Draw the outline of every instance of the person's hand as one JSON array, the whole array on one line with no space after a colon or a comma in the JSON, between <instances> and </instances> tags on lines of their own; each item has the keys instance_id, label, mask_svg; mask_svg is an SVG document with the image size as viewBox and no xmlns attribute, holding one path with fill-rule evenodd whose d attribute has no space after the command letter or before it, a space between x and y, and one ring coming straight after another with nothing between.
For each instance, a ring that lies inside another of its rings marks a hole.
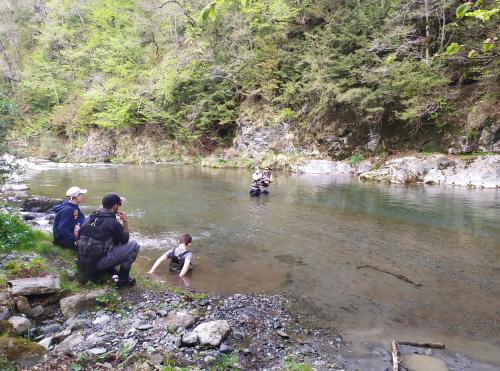
<instances>
[{"instance_id":1,"label":"person's hand","mask_svg":"<svg viewBox=\"0 0 500 371\"><path fill-rule=\"evenodd\" d=\"M191 279L189 277L185 276L180 276L179 274L179 277L185 287L191 287Z\"/></svg>"},{"instance_id":2,"label":"person's hand","mask_svg":"<svg viewBox=\"0 0 500 371\"><path fill-rule=\"evenodd\" d=\"M117 215L124 223L128 222L128 219L126 213L119 211L118 210Z\"/></svg>"},{"instance_id":3,"label":"person's hand","mask_svg":"<svg viewBox=\"0 0 500 371\"><path fill-rule=\"evenodd\" d=\"M152 275L150 276L154 275L154 271L151 271L151 270L145 273L148 275Z\"/></svg>"}]
</instances>

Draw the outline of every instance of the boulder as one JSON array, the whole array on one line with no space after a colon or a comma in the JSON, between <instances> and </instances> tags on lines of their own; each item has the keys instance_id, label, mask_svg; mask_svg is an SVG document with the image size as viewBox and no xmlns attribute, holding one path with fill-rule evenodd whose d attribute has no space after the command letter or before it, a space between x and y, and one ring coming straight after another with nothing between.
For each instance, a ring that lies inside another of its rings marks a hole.
<instances>
[{"instance_id":1,"label":"boulder","mask_svg":"<svg viewBox=\"0 0 500 371\"><path fill-rule=\"evenodd\" d=\"M5 356L8 360L12 361L21 366L28 369L40 361L47 352L44 347L36 343L20 338L4 337L0 337L0 354Z\"/></svg>"},{"instance_id":2,"label":"boulder","mask_svg":"<svg viewBox=\"0 0 500 371\"><path fill-rule=\"evenodd\" d=\"M230 331L230 326L228 322L224 320L217 320L203 323L197 326L193 331L197 334L200 344L204 346L208 346L212 347L219 346L223 339L227 336Z\"/></svg>"},{"instance_id":3,"label":"boulder","mask_svg":"<svg viewBox=\"0 0 500 371\"><path fill-rule=\"evenodd\" d=\"M158 321L163 325L166 325L170 332L174 332L180 327L187 328L194 324L196 318L190 314L184 311L173 311L168 313L167 317L162 318Z\"/></svg>"},{"instance_id":4,"label":"boulder","mask_svg":"<svg viewBox=\"0 0 500 371\"><path fill-rule=\"evenodd\" d=\"M59 277L55 276L46 276L44 277L25 278L19 279L11 280L7 282L10 288L12 295L21 295L25 296L43 294L52 294L60 292L60 282Z\"/></svg>"},{"instance_id":5,"label":"boulder","mask_svg":"<svg viewBox=\"0 0 500 371\"><path fill-rule=\"evenodd\" d=\"M99 289L84 294L80 294L74 295L61 299L59 303L62 314L67 317L71 317L75 316L80 313L94 308L96 304L96 300L97 296L106 294L107 291L104 289Z\"/></svg>"},{"instance_id":6,"label":"boulder","mask_svg":"<svg viewBox=\"0 0 500 371\"><path fill-rule=\"evenodd\" d=\"M84 341L85 339L81 333L75 333L64 340L56 347L55 351L65 354L70 355L74 354L74 353L73 349Z\"/></svg>"},{"instance_id":7,"label":"boulder","mask_svg":"<svg viewBox=\"0 0 500 371\"><path fill-rule=\"evenodd\" d=\"M312 160L304 164L298 164L292 165L292 170L293 172L309 174L331 174L333 171L334 162L329 160Z\"/></svg>"},{"instance_id":8,"label":"boulder","mask_svg":"<svg viewBox=\"0 0 500 371\"><path fill-rule=\"evenodd\" d=\"M60 204L63 200L39 196L31 196L23 201L21 208L22 211L33 212L38 212L45 213L50 212L55 205Z\"/></svg>"},{"instance_id":9,"label":"boulder","mask_svg":"<svg viewBox=\"0 0 500 371\"><path fill-rule=\"evenodd\" d=\"M13 316L9 318L8 322L10 322L13 326L15 332L19 335L26 334L31 326L31 323L28 318L23 317L19 316Z\"/></svg>"},{"instance_id":10,"label":"boulder","mask_svg":"<svg viewBox=\"0 0 500 371\"><path fill-rule=\"evenodd\" d=\"M445 177L442 170L435 169L431 169L425 176L424 179L424 183L427 184L444 184L446 178Z\"/></svg>"}]
</instances>

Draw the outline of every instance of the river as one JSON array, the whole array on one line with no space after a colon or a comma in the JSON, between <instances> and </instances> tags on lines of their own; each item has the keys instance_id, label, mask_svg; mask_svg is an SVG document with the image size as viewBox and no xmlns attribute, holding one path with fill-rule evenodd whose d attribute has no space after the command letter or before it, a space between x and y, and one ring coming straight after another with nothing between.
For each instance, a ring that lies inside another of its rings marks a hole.
<instances>
[{"instance_id":1,"label":"river","mask_svg":"<svg viewBox=\"0 0 500 371\"><path fill-rule=\"evenodd\" d=\"M277 173L269 195L253 198L248 196L250 172L245 170L219 169L172 165L136 166L129 165L49 170L33 173L29 181L32 194L61 198L67 188L76 185L89 190L81 207L86 214L97 207L104 193L115 191L127 199L122 209L128 213L132 234L142 245L137 264L140 272L145 272L158 256L175 244L175 236L189 232L193 237L194 270L192 274L192 287L201 291L225 294L243 292L286 292L299 301L301 310L343 331L346 337L354 341L388 342L392 338L443 342L452 349L470 354L476 358L500 367L500 191L432 186L412 186L363 183L349 177L333 177L326 175L296 175ZM159 278L175 285L182 285L165 264L158 269Z\"/></svg>"}]
</instances>

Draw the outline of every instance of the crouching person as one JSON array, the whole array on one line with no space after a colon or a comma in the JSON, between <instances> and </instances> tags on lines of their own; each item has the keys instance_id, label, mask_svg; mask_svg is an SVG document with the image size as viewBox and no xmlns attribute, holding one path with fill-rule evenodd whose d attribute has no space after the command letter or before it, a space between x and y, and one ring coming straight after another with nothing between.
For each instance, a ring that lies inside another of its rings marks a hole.
<instances>
[{"instance_id":1,"label":"crouching person","mask_svg":"<svg viewBox=\"0 0 500 371\"><path fill-rule=\"evenodd\" d=\"M115 193L111 193L104 196L102 200L102 207L90 215L85 221L80 229L78 245L78 265L81 283L85 283L89 281L99 281L102 275L108 272L114 274L117 267L119 266L118 279L116 283L118 287L131 286L135 284L135 279L129 276L132 265L138 254L140 247L138 243L129 239L129 233L128 220L126 214L118 210L122 203L122 199ZM117 216L123 222L121 223L117 220Z\"/></svg>"}]
</instances>

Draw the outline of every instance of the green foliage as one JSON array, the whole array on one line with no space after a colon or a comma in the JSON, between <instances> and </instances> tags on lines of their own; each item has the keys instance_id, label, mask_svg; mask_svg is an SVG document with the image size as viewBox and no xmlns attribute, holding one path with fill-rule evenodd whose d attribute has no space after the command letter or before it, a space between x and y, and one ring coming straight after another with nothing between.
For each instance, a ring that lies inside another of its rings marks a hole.
<instances>
[{"instance_id":1,"label":"green foliage","mask_svg":"<svg viewBox=\"0 0 500 371\"><path fill-rule=\"evenodd\" d=\"M16 366L15 362L8 360L6 356L2 354L1 356L0 354L0 370L9 371L16 371Z\"/></svg>"},{"instance_id":2,"label":"green foliage","mask_svg":"<svg viewBox=\"0 0 500 371\"><path fill-rule=\"evenodd\" d=\"M300 362L296 360L293 356L286 356L283 361L283 371L312 371L311 367L305 363Z\"/></svg>"},{"instance_id":3,"label":"green foliage","mask_svg":"<svg viewBox=\"0 0 500 371\"><path fill-rule=\"evenodd\" d=\"M47 274L47 270L48 268L45 259L38 258L34 258L28 261L14 259L10 260L6 263L5 263L3 268L9 278L30 277L34 277Z\"/></svg>"},{"instance_id":4,"label":"green foliage","mask_svg":"<svg viewBox=\"0 0 500 371\"><path fill-rule=\"evenodd\" d=\"M221 357L220 363L215 366L209 368L209 370L214 371L235 371L239 370L238 366L239 358L237 354L238 353L234 353L230 356L222 352Z\"/></svg>"},{"instance_id":5,"label":"green foliage","mask_svg":"<svg viewBox=\"0 0 500 371\"><path fill-rule=\"evenodd\" d=\"M75 362L70 365L70 369L73 371L80 371L82 368L82 366L78 363Z\"/></svg>"},{"instance_id":6,"label":"green foliage","mask_svg":"<svg viewBox=\"0 0 500 371\"><path fill-rule=\"evenodd\" d=\"M121 312L125 306L125 304L122 300L121 296L115 291L110 291L105 294L96 296L96 301L98 308L102 309L106 309L112 312Z\"/></svg>"},{"instance_id":7,"label":"green foliage","mask_svg":"<svg viewBox=\"0 0 500 371\"><path fill-rule=\"evenodd\" d=\"M350 159L350 163L353 165L357 165L358 164L362 161L364 160L364 156L361 154L353 154Z\"/></svg>"},{"instance_id":8,"label":"green foliage","mask_svg":"<svg viewBox=\"0 0 500 371\"><path fill-rule=\"evenodd\" d=\"M34 249L39 241L43 239L43 234L33 230L28 226L19 220L19 218L11 214L5 213L0 213L0 252L8 252L15 249L20 250L25 250Z\"/></svg>"}]
</instances>

